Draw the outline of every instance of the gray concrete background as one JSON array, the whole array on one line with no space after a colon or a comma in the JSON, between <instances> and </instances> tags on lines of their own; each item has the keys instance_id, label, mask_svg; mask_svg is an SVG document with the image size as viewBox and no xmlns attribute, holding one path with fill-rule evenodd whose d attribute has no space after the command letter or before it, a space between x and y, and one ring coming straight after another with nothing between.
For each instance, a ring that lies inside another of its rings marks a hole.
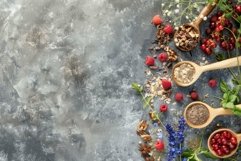
<instances>
[{"instance_id":1,"label":"gray concrete background","mask_svg":"<svg viewBox=\"0 0 241 161\"><path fill-rule=\"evenodd\" d=\"M130 88L130 83L134 82L144 83L144 58L147 53L147 49L154 37L155 29L149 24L152 16L160 12L161 1L155 0L71 0L0 0L0 61L1 65L0 76L0 161L136 161L142 160L137 149L138 139L135 132L136 125L141 118L147 115L142 108L141 100ZM193 58L184 54L183 58L198 60L200 56ZM172 108L180 112L183 105ZM189 128L190 133L194 132Z\"/></svg>"}]
</instances>

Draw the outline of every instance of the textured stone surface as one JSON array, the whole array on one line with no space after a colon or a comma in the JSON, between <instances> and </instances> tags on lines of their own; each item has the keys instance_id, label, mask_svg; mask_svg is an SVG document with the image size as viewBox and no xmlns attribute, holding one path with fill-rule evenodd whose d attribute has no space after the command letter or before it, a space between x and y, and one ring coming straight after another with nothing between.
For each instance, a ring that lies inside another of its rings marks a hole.
<instances>
[{"instance_id":1,"label":"textured stone surface","mask_svg":"<svg viewBox=\"0 0 241 161\"><path fill-rule=\"evenodd\" d=\"M139 99L130 88L131 81L143 81L143 51L144 42L150 37L152 30L150 19L157 10L153 5L158 1L138 0L52 0L1 0L0 5L0 61L1 65L0 78L0 160L29 161L105 161L123 160L128 161L141 159L136 145L138 141L135 132L135 127L142 114L141 104Z\"/></svg>"},{"instance_id":2,"label":"textured stone surface","mask_svg":"<svg viewBox=\"0 0 241 161\"><path fill-rule=\"evenodd\" d=\"M154 35L154 29L150 24L150 20L154 14L159 13L161 1L157 0L44 0L34 1L30 0L0 0L0 61L1 65L0 76L0 161L118 161L134 161L141 160L137 147L138 139L134 131L140 118L148 116L142 109L141 99L129 88L132 81L144 83L144 68L143 61ZM172 107L174 111L181 113L184 104ZM187 59L193 59L188 56L182 55ZM176 118L168 117L167 120ZM192 58L197 60L202 58Z\"/></svg>"}]
</instances>

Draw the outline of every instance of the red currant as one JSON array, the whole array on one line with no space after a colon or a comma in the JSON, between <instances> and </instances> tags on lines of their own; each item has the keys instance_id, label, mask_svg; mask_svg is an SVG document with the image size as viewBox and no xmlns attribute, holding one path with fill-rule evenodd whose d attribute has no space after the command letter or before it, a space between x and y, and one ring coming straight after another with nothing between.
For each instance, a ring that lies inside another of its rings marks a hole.
<instances>
[{"instance_id":1,"label":"red currant","mask_svg":"<svg viewBox=\"0 0 241 161\"><path fill-rule=\"evenodd\" d=\"M231 143L235 145L237 145L237 138L233 136L232 136L230 140Z\"/></svg>"}]
</instances>

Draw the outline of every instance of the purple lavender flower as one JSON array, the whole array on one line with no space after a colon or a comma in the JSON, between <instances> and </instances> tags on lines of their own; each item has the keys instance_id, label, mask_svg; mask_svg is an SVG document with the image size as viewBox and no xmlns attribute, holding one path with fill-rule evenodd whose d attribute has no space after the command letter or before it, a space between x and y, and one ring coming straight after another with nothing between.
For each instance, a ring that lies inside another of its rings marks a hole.
<instances>
[{"instance_id":1,"label":"purple lavender flower","mask_svg":"<svg viewBox=\"0 0 241 161\"><path fill-rule=\"evenodd\" d=\"M178 128L176 132L170 124L168 124L166 125L166 129L168 133L169 150L168 153L168 161L172 161L179 155L181 155L182 151L182 146L180 146L184 141L184 135L185 125L186 127L185 119L182 117L181 117L178 122Z\"/></svg>"}]
</instances>

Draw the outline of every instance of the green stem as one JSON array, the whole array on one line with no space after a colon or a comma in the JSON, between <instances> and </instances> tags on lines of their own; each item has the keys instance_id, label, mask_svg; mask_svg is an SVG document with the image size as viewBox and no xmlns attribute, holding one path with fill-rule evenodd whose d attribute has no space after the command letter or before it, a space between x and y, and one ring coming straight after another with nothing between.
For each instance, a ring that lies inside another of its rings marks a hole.
<instances>
[{"instance_id":1,"label":"green stem","mask_svg":"<svg viewBox=\"0 0 241 161\"><path fill-rule=\"evenodd\" d=\"M161 125L162 126L162 130L165 131L166 131L166 129L164 125L159 117L159 116L155 110L153 109L149 103L150 102L147 102L142 92L140 93L142 97L142 99L143 99L145 104L148 104L148 106L150 110L150 111L155 113L155 116ZM153 97L152 98L153 100Z\"/></svg>"},{"instance_id":2,"label":"green stem","mask_svg":"<svg viewBox=\"0 0 241 161\"><path fill-rule=\"evenodd\" d=\"M213 96L211 97L222 100L222 98L221 97Z\"/></svg>"}]
</instances>

